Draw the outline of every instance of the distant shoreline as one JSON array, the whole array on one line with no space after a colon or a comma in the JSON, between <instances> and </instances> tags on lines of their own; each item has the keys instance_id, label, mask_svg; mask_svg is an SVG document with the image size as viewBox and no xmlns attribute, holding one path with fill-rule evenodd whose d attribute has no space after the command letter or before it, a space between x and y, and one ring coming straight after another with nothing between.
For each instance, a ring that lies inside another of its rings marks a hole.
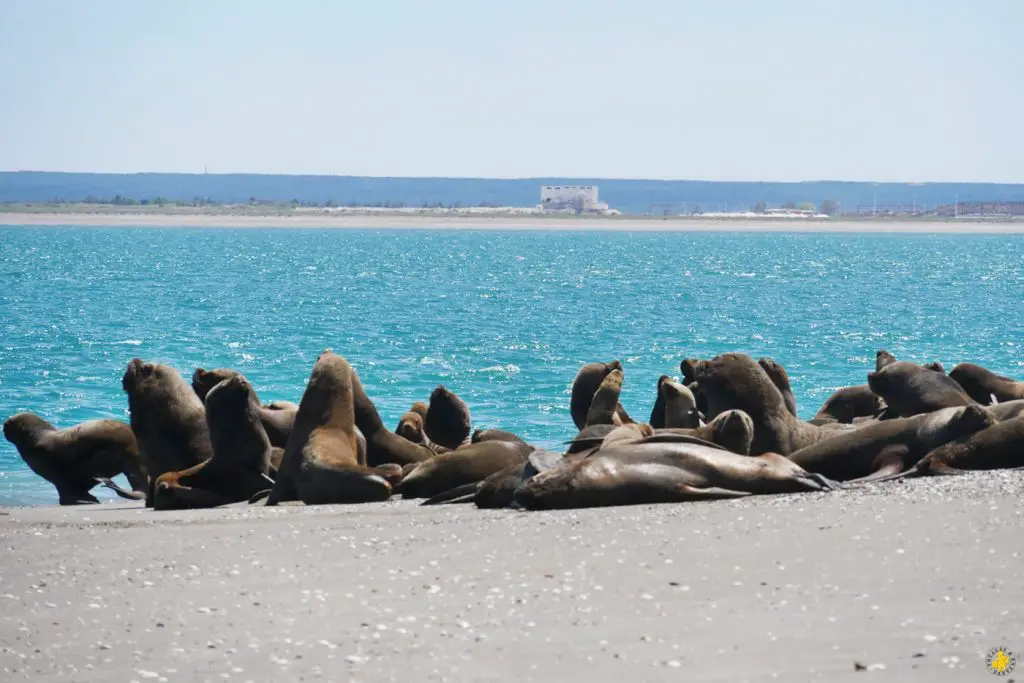
<instances>
[{"instance_id":1,"label":"distant shoreline","mask_svg":"<svg viewBox=\"0 0 1024 683\"><path fill-rule=\"evenodd\" d=\"M773 218L677 216L668 217L642 216L491 215L384 213L279 213L265 214L232 213L72 212L0 212L0 226L165 227L397 229L633 231L712 232L903 233L988 234L1024 234L1024 221L911 219L891 217L856 219Z\"/></svg>"}]
</instances>

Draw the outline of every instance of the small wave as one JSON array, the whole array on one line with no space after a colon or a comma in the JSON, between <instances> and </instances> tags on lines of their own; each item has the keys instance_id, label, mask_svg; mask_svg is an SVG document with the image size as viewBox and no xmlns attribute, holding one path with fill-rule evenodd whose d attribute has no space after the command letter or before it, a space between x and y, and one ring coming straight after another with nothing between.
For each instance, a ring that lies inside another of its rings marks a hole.
<instances>
[{"instance_id":1,"label":"small wave","mask_svg":"<svg viewBox=\"0 0 1024 683\"><path fill-rule=\"evenodd\" d=\"M124 345L139 346L143 343L141 340L133 339L124 340L113 342L114 345Z\"/></svg>"},{"instance_id":2,"label":"small wave","mask_svg":"<svg viewBox=\"0 0 1024 683\"><path fill-rule=\"evenodd\" d=\"M237 348L241 348L243 346L242 342L233 341L227 343L226 346L233 349Z\"/></svg>"},{"instance_id":3,"label":"small wave","mask_svg":"<svg viewBox=\"0 0 1024 683\"><path fill-rule=\"evenodd\" d=\"M514 364L507 364L505 365L498 365L472 370L469 372L480 373L501 373L509 375L517 374L521 371L520 367Z\"/></svg>"}]
</instances>

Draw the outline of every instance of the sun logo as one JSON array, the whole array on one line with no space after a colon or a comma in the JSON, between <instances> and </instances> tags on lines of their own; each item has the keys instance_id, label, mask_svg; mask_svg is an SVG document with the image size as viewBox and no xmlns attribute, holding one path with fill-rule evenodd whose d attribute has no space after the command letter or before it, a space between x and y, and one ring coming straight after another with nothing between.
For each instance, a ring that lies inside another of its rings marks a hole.
<instances>
[{"instance_id":1,"label":"sun logo","mask_svg":"<svg viewBox=\"0 0 1024 683\"><path fill-rule=\"evenodd\" d=\"M1000 676L1005 676L1009 674L1014 670L1016 663L1015 655L1006 647L1000 646L989 651L986 658L986 663L991 673Z\"/></svg>"}]
</instances>

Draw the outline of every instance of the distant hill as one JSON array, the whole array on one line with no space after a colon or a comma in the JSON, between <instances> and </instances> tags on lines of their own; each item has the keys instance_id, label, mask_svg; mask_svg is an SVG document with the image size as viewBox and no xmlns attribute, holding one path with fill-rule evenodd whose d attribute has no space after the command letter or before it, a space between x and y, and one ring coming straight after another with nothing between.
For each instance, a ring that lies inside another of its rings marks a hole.
<instances>
[{"instance_id":1,"label":"distant hill","mask_svg":"<svg viewBox=\"0 0 1024 683\"><path fill-rule=\"evenodd\" d=\"M925 183L921 184L820 181L786 183L770 182L669 181L584 178L477 179L473 178L408 178L240 174L168 174L164 173L106 174L16 171L0 173L0 202L30 202L108 200L118 195L138 201L160 197L173 201L191 201L199 197L218 203L243 203L254 199L262 201L298 201L304 204L377 205L388 203L393 206L455 205L530 206L538 204L540 184L598 184L602 201L625 213L649 213L662 213L667 207L677 213L685 201L687 209L740 211L762 202L771 207L789 203L837 201L843 211L851 212L877 201L877 207L922 205L930 208L959 201L1024 201L1024 184L952 183Z\"/></svg>"}]
</instances>

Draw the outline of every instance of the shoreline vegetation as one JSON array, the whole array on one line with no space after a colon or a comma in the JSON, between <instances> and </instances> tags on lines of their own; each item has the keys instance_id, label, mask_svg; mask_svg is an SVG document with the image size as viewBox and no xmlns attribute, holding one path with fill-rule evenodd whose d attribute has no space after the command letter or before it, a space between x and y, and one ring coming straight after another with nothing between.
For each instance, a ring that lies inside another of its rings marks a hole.
<instances>
[{"instance_id":1,"label":"shoreline vegetation","mask_svg":"<svg viewBox=\"0 0 1024 683\"><path fill-rule=\"evenodd\" d=\"M339 207L328 209L237 204L204 206L150 205L129 206L85 203L48 204L0 204L0 226L193 227L257 228L444 229L639 231L886 232L917 233L1024 233L1024 220L1007 217L975 217L944 218L933 216L782 216L750 212L685 215L582 215L538 212L525 209L476 207L459 209L445 208L404 209L363 207Z\"/></svg>"}]
</instances>

